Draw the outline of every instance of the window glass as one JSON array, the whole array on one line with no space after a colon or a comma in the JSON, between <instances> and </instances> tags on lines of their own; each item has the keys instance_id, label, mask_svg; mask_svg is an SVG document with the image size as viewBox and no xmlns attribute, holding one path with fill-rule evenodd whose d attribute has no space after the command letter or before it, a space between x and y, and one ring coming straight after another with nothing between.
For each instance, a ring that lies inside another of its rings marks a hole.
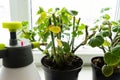
<instances>
[{"instance_id":1,"label":"window glass","mask_svg":"<svg viewBox=\"0 0 120 80\"><path fill-rule=\"evenodd\" d=\"M2 28L2 22L6 21L10 21L10 11L9 4L9 0L0 0L0 43L4 42L4 43L8 41L9 39L9 34L8 30Z\"/></svg>"},{"instance_id":2,"label":"window glass","mask_svg":"<svg viewBox=\"0 0 120 80\"><path fill-rule=\"evenodd\" d=\"M111 12L110 13L112 17L113 18L114 18L116 6L117 0L74 0L76 1L72 0L32 0L32 14L33 24L35 23L37 18L36 13L39 7L40 6L44 8L46 10L49 8L53 8L60 7L58 8L66 7L68 9L73 9L79 11L79 15L81 18L82 22L86 23L87 24L91 25L99 15L100 14L100 10L103 8L108 7L112 8Z\"/></svg>"},{"instance_id":3,"label":"window glass","mask_svg":"<svg viewBox=\"0 0 120 80\"><path fill-rule=\"evenodd\" d=\"M47 10L50 8L54 8L59 7L59 8L66 7L66 8L71 10L71 9L79 11L79 17L81 17L81 22L82 22L88 25L92 26L95 21L100 15L100 10L103 8L109 7L112 9L109 12L111 16L112 19L114 19L116 8L116 6L117 0L32 0L32 22L34 26L35 24L35 23L38 17L37 18L36 14L39 8L39 6L43 7L46 11ZM79 49L81 52L82 50L87 51L87 53L89 54L88 52L93 52L94 51L96 53L94 50L96 50L96 48L94 48L94 49L87 46L86 48L86 46ZM78 41L77 39L76 42L79 42L80 39L78 37ZM100 49L98 49L97 52L99 52L98 50ZM84 50L85 49L87 50ZM101 50L100 51L101 53Z\"/></svg>"}]
</instances>

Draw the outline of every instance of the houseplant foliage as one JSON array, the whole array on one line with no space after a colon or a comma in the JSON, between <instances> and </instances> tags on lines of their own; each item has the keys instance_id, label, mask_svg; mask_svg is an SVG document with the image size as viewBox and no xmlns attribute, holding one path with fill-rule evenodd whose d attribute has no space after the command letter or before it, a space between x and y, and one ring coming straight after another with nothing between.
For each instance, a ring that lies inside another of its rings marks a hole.
<instances>
[{"instance_id":1,"label":"houseplant foliage","mask_svg":"<svg viewBox=\"0 0 120 80\"><path fill-rule=\"evenodd\" d=\"M75 51L80 47L83 45L85 45L89 39L90 38L96 33L92 32L94 33L89 33L88 30L88 26L82 23L80 23L81 19L79 18L77 18L78 12L74 10L69 10L64 7L60 9L61 8L54 8L56 9L51 8L46 11L41 7L39 7L39 9L37 13L38 17L38 19L36 23L36 26L29 30L25 28L28 26L26 24L28 23L23 22L22 37L29 39L31 41L37 41L41 43L46 43L47 41L47 45L43 48L39 47L39 51L40 50L46 55L42 58L41 63L43 64L43 68L45 73L45 79L48 80L77 80L79 71L81 70L83 62L81 58L76 55L75 56ZM83 38L83 41L77 42L76 42L76 38L77 38L79 37ZM79 43L76 46L75 43ZM83 37L84 35L84 39Z\"/></svg>"},{"instance_id":2,"label":"houseplant foliage","mask_svg":"<svg viewBox=\"0 0 120 80\"><path fill-rule=\"evenodd\" d=\"M96 32L96 33L90 40L88 43L90 46L94 47L98 47L103 50L104 54L104 58L103 56L105 64L102 67L102 73L107 77L111 76L113 74L114 70L119 68L120 66L120 23L119 19L118 21L111 21L111 16L106 12L110 10L110 8L103 8L101 11L102 16L100 16L100 18L96 20L95 24L96 23L97 24L94 28L90 29ZM97 62L96 64L98 64Z\"/></svg>"},{"instance_id":3,"label":"houseplant foliage","mask_svg":"<svg viewBox=\"0 0 120 80\"><path fill-rule=\"evenodd\" d=\"M46 11L41 7L39 7L37 14L39 17L36 23L36 26L31 29L30 30L26 29L26 24L24 21L23 26L24 26L22 30L22 37L29 39L31 41L36 41L43 42L41 43L47 42L47 45L45 49L39 48L45 55L46 53L48 63L46 64L49 65L51 64L52 68L58 68L63 70L64 69L69 68L73 67L73 64L81 66L82 65L79 61L77 64L75 64L75 61L76 63L78 58L74 54L77 49L81 46L86 44L89 38L90 38L95 34L94 32L90 34L89 34L88 30L88 26L84 25L86 24L80 23L80 19L81 20L79 17L77 20L76 16L78 15L78 12L74 10L68 10L64 7L61 9L57 8L55 9L51 8ZM78 36L82 36L80 35L84 36L84 38L82 42L78 42L78 44L79 45L75 46L75 40ZM75 69L77 67L75 66L74 66ZM36 38L37 35L37 40Z\"/></svg>"}]
</instances>

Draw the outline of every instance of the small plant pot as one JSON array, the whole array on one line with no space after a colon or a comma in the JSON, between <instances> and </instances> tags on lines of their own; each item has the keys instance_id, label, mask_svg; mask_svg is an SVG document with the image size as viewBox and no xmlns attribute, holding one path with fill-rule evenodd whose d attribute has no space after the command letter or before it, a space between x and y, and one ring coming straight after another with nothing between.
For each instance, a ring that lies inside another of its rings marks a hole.
<instances>
[{"instance_id":1,"label":"small plant pot","mask_svg":"<svg viewBox=\"0 0 120 80\"><path fill-rule=\"evenodd\" d=\"M102 73L102 70L101 69L104 64L104 61L102 56L97 56L99 57L95 57L91 59L91 63L92 69L93 79L91 80L120 80L120 69L115 69L113 74L109 77L105 77ZM97 63L94 61L98 61ZM99 61L99 60L100 60L101 61Z\"/></svg>"},{"instance_id":2,"label":"small plant pot","mask_svg":"<svg viewBox=\"0 0 120 80\"><path fill-rule=\"evenodd\" d=\"M45 66L44 63L44 58L46 57L43 57L41 61L41 62L43 66L44 73L45 77L45 80L78 80L78 75L81 70L82 66L82 65L75 69L69 70L58 70L50 69L50 68ZM80 58L82 63L83 65L83 62L81 58Z\"/></svg>"}]
</instances>

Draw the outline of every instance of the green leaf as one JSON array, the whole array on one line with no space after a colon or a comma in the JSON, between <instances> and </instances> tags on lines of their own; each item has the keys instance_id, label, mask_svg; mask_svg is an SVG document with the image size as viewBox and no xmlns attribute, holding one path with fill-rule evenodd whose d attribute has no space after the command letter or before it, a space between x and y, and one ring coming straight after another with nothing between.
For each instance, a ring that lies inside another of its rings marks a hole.
<instances>
[{"instance_id":1,"label":"green leaf","mask_svg":"<svg viewBox=\"0 0 120 80\"><path fill-rule=\"evenodd\" d=\"M51 8L49 9L48 10L49 13L53 11L53 9Z\"/></svg>"},{"instance_id":2,"label":"green leaf","mask_svg":"<svg viewBox=\"0 0 120 80\"><path fill-rule=\"evenodd\" d=\"M81 35L84 33L82 31L77 31L79 32L76 34Z\"/></svg>"},{"instance_id":3,"label":"green leaf","mask_svg":"<svg viewBox=\"0 0 120 80\"><path fill-rule=\"evenodd\" d=\"M84 30L85 28L85 24L82 23L79 27L78 25L78 29L80 30Z\"/></svg>"},{"instance_id":4,"label":"green leaf","mask_svg":"<svg viewBox=\"0 0 120 80\"><path fill-rule=\"evenodd\" d=\"M103 31L102 33L103 37L106 37L110 35L109 32L110 31Z\"/></svg>"},{"instance_id":5,"label":"green leaf","mask_svg":"<svg viewBox=\"0 0 120 80\"><path fill-rule=\"evenodd\" d=\"M60 10L60 8L55 8L55 12L56 11Z\"/></svg>"},{"instance_id":6,"label":"green leaf","mask_svg":"<svg viewBox=\"0 0 120 80\"><path fill-rule=\"evenodd\" d=\"M120 32L120 26L116 26L118 27L118 32Z\"/></svg>"},{"instance_id":7,"label":"green leaf","mask_svg":"<svg viewBox=\"0 0 120 80\"><path fill-rule=\"evenodd\" d=\"M78 12L74 10L71 10L70 13L75 16L79 13Z\"/></svg>"},{"instance_id":8,"label":"green leaf","mask_svg":"<svg viewBox=\"0 0 120 80\"><path fill-rule=\"evenodd\" d=\"M110 42L106 40L105 40L103 44L103 46L110 46Z\"/></svg>"},{"instance_id":9,"label":"green leaf","mask_svg":"<svg viewBox=\"0 0 120 80\"><path fill-rule=\"evenodd\" d=\"M46 49L49 49L52 45L52 40L46 47Z\"/></svg>"},{"instance_id":10,"label":"green leaf","mask_svg":"<svg viewBox=\"0 0 120 80\"><path fill-rule=\"evenodd\" d=\"M63 15L62 14L62 19L63 23L68 24L69 22L69 20L67 16Z\"/></svg>"},{"instance_id":11,"label":"green leaf","mask_svg":"<svg viewBox=\"0 0 120 80\"><path fill-rule=\"evenodd\" d=\"M95 47L101 46L104 42L104 40L102 36L100 35L98 35L90 39L90 41L88 43L90 46Z\"/></svg>"},{"instance_id":12,"label":"green leaf","mask_svg":"<svg viewBox=\"0 0 120 80\"><path fill-rule=\"evenodd\" d=\"M62 42L63 46L63 49L66 53L70 52L70 47L68 43L66 42Z\"/></svg>"},{"instance_id":13,"label":"green leaf","mask_svg":"<svg viewBox=\"0 0 120 80\"><path fill-rule=\"evenodd\" d=\"M108 11L111 9L108 7L104 8L101 9L101 13L105 13L103 12Z\"/></svg>"},{"instance_id":14,"label":"green leaf","mask_svg":"<svg viewBox=\"0 0 120 80\"><path fill-rule=\"evenodd\" d=\"M23 21L22 24L22 26L28 26L28 21Z\"/></svg>"},{"instance_id":15,"label":"green leaf","mask_svg":"<svg viewBox=\"0 0 120 80\"><path fill-rule=\"evenodd\" d=\"M120 58L114 55L109 52L107 53L105 53L104 58L105 63L110 66L112 66L116 65L120 62Z\"/></svg>"},{"instance_id":16,"label":"green leaf","mask_svg":"<svg viewBox=\"0 0 120 80\"><path fill-rule=\"evenodd\" d=\"M97 27L99 26L96 26L92 28L89 30L93 30L93 31L99 28Z\"/></svg>"},{"instance_id":17,"label":"green leaf","mask_svg":"<svg viewBox=\"0 0 120 80\"><path fill-rule=\"evenodd\" d=\"M62 33L65 34L63 35L70 36L70 33Z\"/></svg>"},{"instance_id":18,"label":"green leaf","mask_svg":"<svg viewBox=\"0 0 120 80\"><path fill-rule=\"evenodd\" d=\"M112 26L112 30L113 32L117 32L118 31L118 27L114 26L113 28Z\"/></svg>"},{"instance_id":19,"label":"green leaf","mask_svg":"<svg viewBox=\"0 0 120 80\"><path fill-rule=\"evenodd\" d=\"M96 24L97 23L101 20L99 19L97 19L94 23Z\"/></svg>"},{"instance_id":20,"label":"green leaf","mask_svg":"<svg viewBox=\"0 0 120 80\"><path fill-rule=\"evenodd\" d=\"M50 34L49 32L45 32L47 33L43 34L43 42L47 42L47 40Z\"/></svg>"},{"instance_id":21,"label":"green leaf","mask_svg":"<svg viewBox=\"0 0 120 80\"><path fill-rule=\"evenodd\" d=\"M111 21L112 25L117 26L119 24L117 22L113 21L112 22Z\"/></svg>"},{"instance_id":22,"label":"green leaf","mask_svg":"<svg viewBox=\"0 0 120 80\"><path fill-rule=\"evenodd\" d=\"M120 26L114 26L113 28L112 26L112 31L115 32L120 32Z\"/></svg>"},{"instance_id":23,"label":"green leaf","mask_svg":"<svg viewBox=\"0 0 120 80\"><path fill-rule=\"evenodd\" d=\"M58 53L58 55L62 55L61 54L63 55L64 53L63 49L61 47L57 47L56 50Z\"/></svg>"},{"instance_id":24,"label":"green leaf","mask_svg":"<svg viewBox=\"0 0 120 80\"><path fill-rule=\"evenodd\" d=\"M109 27L107 26L103 26L102 24L101 29L104 30L109 30Z\"/></svg>"},{"instance_id":25,"label":"green leaf","mask_svg":"<svg viewBox=\"0 0 120 80\"><path fill-rule=\"evenodd\" d=\"M106 78L107 77L108 77L112 75L114 70L112 66L104 65L102 68L102 72Z\"/></svg>"},{"instance_id":26,"label":"green leaf","mask_svg":"<svg viewBox=\"0 0 120 80\"><path fill-rule=\"evenodd\" d=\"M110 15L106 14L102 16L103 19L108 20L110 19Z\"/></svg>"},{"instance_id":27,"label":"green leaf","mask_svg":"<svg viewBox=\"0 0 120 80\"><path fill-rule=\"evenodd\" d=\"M73 31L72 33L72 37L76 37L77 35L76 31Z\"/></svg>"},{"instance_id":28,"label":"green leaf","mask_svg":"<svg viewBox=\"0 0 120 80\"><path fill-rule=\"evenodd\" d=\"M113 48L112 49L112 54L116 56L120 57L120 45L118 45Z\"/></svg>"},{"instance_id":29,"label":"green leaf","mask_svg":"<svg viewBox=\"0 0 120 80\"><path fill-rule=\"evenodd\" d=\"M37 13L38 14L42 13L44 10L42 7L39 7L39 9Z\"/></svg>"},{"instance_id":30,"label":"green leaf","mask_svg":"<svg viewBox=\"0 0 120 80\"><path fill-rule=\"evenodd\" d=\"M109 21L104 21L103 20L102 25L108 25Z\"/></svg>"},{"instance_id":31,"label":"green leaf","mask_svg":"<svg viewBox=\"0 0 120 80\"><path fill-rule=\"evenodd\" d=\"M37 25L38 23L38 25L42 23L43 19L40 17L39 17L36 23Z\"/></svg>"},{"instance_id":32,"label":"green leaf","mask_svg":"<svg viewBox=\"0 0 120 80\"><path fill-rule=\"evenodd\" d=\"M61 13L68 13L68 11L64 6L61 10Z\"/></svg>"}]
</instances>

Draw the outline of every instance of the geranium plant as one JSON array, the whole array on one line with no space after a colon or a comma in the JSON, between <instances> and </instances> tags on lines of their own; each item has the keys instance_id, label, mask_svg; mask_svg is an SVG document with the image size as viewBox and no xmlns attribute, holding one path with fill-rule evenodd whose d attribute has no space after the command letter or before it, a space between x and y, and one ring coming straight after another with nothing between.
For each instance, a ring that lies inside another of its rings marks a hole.
<instances>
[{"instance_id":1,"label":"geranium plant","mask_svg":"<svg viewBox=\"0 0 120 80\"><path fill-rule=\"evenodd\" d=\"M104 8L101 10L101 14L102 14L99 19L97 19L95 23L96 23L96 26L90 30L92 30L96 32L95 36L94 34L94 37L91 38L89 42L88 42L90 46L94 47L98 47L103 50L104 54L104 61L105 63L103 67L102 66L102 71L105 76L108 77L112 75L115 69L120 67L120 23L119 19L118 21L111 21L111 17L110 14L109 14L106 12L110 10L110 8Z\"/></svg>"},{"instance_id":2,"label":"geranium plant","mask_svg":"<svg viewBox=\"0 0 120 80\"><path fill-rule=\"evenodd\" d=\"M78 12L74 10L69 10L65 8L65 7L61 9L57 8L55 10L52 8L51 8L46 11L41 7L40 7L37 13L37 14L39 17L36 23L36 26L29 30L25 28L25 26L23 27L22 32L22 36L25 38L29 39L31 41L36 41L43 42L41 43L47 42L47 47L46 45L45 49L39 48L44 54L46 54L48 60L51 65L54 63L53 67L58 67L67 66L65 65L69 66L73 65L73 63L77 60L73 59L76 58L75 54L74 54L77 49L81 46L86 44L89 38L90 38L95 34L94 32L90 34L89 34L88 30L88 26L82 23L80 23L80 18L77 19ZM83 41L79 42L76 42L79 45L75 45L75 43L75 39L81 35L85 37L84 38ZM75 65L82 65L79 63ZM65 67L64 68L65 70Z\"/></svg>"}]
</instances>

